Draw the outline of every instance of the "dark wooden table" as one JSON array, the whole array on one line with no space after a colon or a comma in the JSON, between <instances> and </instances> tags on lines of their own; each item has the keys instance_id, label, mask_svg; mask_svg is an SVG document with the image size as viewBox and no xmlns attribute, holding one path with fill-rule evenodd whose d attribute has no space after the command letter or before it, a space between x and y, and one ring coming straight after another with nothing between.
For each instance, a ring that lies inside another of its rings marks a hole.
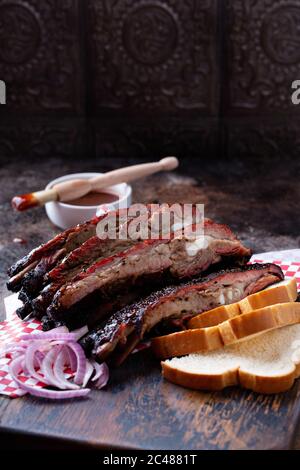
<instances>
[{"instance_id":1,"label":"dark wooden table","mask_svg":"<svg viewBox=\"0 0 300 470\"><path fill-rule=\"evenodd\" d=\"M110 383L104 391L93 391L88 399L53 402L28 397L12 400L0 396L0 425L2 442L17 442L16 447L27 444L59 448L84 446L109 449L113 448L154 449L245 449L300 448L299 433L297 429L300 403L300 385L299 381L289 393L267 397L233 388L217 393L204 393L187 390L166 382L161 378L159 365L147 350L130 357L126 364L113 372ZM136 201L187 202L205 202L206 215L229 224L255 252L299 247L300 221L297 217L300 197L298 162L270 164L258 162L222 162L198 166L186 160L180 173L169 175L159 175L134 185L134 197ZM0 208L1 212L0 241L0 278L1 314L3 319L4 312L2 299L8 294L5 287L6 269L14 261L39 243L51 237L57 231L46 218L42 208L25 214L15 214L10 210L9 201L16 189L24 191L43 186L48 180L63 173L88 170L108 170L110 162L78 161L74 163L54 159L48 163L36 162L6 162L1 168ZM22 245L12 242L15 237L25 238L28 244ZM113 164L120 165L124 163L120 161Z\"/></svg>"}]
</instances>

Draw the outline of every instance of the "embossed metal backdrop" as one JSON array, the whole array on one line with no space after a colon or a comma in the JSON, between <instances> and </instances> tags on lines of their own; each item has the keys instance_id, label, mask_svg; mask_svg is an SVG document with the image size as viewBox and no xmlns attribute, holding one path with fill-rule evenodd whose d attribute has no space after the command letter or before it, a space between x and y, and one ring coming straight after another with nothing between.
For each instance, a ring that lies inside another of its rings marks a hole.
<instances>
[{"instance_id":1,"label":"embossed metal backdrop","mask_svg":"<svg viewBox=\"0 0 300 470\"><path fill-rule=\"evenodd\" d=\"M0 0L0 79L6 82L7 89L6 106L0 106L0 155L25 157L29 155L72 155L125 156L148 158L171 152L183 156L207 157L239 155L275 156L298 155L300 148L300 106L293 106L290 98L292 81L300 78L300 0L56 0Z\"/></svg>"}]
</instances>

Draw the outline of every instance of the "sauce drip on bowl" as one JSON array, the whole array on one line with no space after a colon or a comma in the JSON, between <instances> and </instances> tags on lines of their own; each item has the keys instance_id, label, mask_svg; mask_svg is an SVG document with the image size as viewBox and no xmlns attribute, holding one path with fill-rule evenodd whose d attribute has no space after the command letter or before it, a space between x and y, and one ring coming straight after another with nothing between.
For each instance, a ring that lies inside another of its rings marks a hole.
<instances>
[{"instance_id":1,"label":"sauce drip on bowl","mask_svg":"<svg viewBox=\"0 0 300 470\"><path fill-rule=\"evenodd\" d=\"M81 197L67 202L67 204L69 204L77 206L95 206L103 204L108 204L116 201L119 199L118 195L110 193L92 191L92 192L89 193Z\"/></svg>"}]
</instances>

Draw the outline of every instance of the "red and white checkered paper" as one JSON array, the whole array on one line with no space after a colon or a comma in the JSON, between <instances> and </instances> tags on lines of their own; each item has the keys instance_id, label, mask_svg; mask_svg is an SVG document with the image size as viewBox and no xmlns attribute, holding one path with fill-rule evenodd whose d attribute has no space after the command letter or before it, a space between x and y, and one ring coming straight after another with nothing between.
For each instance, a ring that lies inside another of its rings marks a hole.
<instances>
[{"instance_id":1,"label":"red and white checkered paper","mask_svg":"<svg viewBox=\"0 0 300 470\"><path fill-rule=\"evenodd\" d=\"M35 319L25 322L21 320L15 315L1 323L0 324L0 351L4 345L16 341L21 334L28 333L34 333L34 331L42 330L41 322ZM0 394L6 395L12 398L20 397L25 394L12 379L9 373L9 368L10 358L0 358ZM44 384L34 379L26 377L25 375L21 375L20 380L30 385L44 386Z\"/></svg>"},{"instance_id":2,"label":"red and white checkered paper","mask_svg":"<svg viewBox=\"0 0 300 470\"><path fill-rule=\"evenodd\" d=\"M21 321L16 315L10 315L10 319L0 323L0 349L6 344L17 340L18 336L24 333L34 333L36 331L41 330L41 322L38 320ZM267 254L266 255L252 256L251 263L257 262L258 263L272 262L280 266L287 280L288 279L295 277L297 282L298 290L300 290L300 262L285 261L282 259L276 259ZM8 368L10 360L9 358L0 359L0 394L15 398L24 395L24 393L15 383L10 376ZM24 375L19 378L28 384L43 387L44 384Z\"/></svg>"}]
</instances>

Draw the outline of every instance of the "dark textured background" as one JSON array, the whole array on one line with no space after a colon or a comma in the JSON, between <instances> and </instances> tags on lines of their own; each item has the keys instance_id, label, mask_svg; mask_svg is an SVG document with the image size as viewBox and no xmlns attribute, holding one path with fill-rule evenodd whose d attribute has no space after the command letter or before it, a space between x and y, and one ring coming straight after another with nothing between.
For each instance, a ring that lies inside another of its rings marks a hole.
<instances>
[{"instance_id":1,"label":"dark textured background","mask_svg":"<svg viewBox=\"0 0 300 470\"><path fill-rule=\"evenodd\" d=\"M291 104L291 82L300 77L300 0L42 0L0 0L0 78L7 83L7 106L0 106L0 157L25 157L29 155L40 157L58 156L71 158L77 155L104 157L129 156L145 160L162 154L175 153L182 157L226 157L230 156L277 159L288 156L298 158L300 147L300 107Z\"/></svg>"}]
</instances>

